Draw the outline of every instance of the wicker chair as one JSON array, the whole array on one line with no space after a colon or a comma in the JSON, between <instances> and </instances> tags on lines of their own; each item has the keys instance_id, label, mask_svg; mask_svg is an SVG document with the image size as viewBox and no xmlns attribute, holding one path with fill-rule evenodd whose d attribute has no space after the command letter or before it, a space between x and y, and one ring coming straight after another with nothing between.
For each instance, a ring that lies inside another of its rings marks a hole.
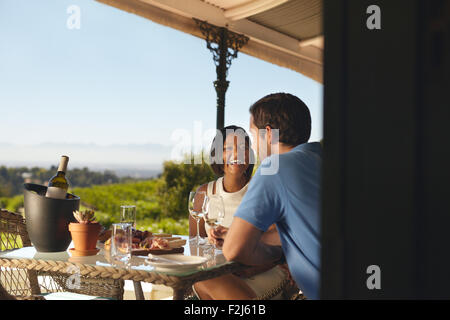
<instances>
[{"instance_id":1,"label":"wicker chair","mask_svg":"<svg viewBox=\"0 0 450 320\"><path fill-rule=\"evenodd\" d=\"M69 275L59 273L43 272L39 272L31 270L21 270L4 268L0 267L0 283L9 294L19 299L33 299L33 297L40 299L40 294L65 291L81 294L122 300L124 291L124 280L103 279L101 280L81 277L79 289L71 289L67 287ZM0 209L0 251L32 246L26 228L25 220L21 215Z\"/></svg>"},{"instance_id":2,"label":"wicker chair","mask_svg":"<svg viewBox=\"0 0 450 320\"><path fill-rule=\"evenodd\" d=\"M303 294L299 289L297 285L292 282L288 279L285 279L279 286L275 288L261 296L255 298L252 300L270 300L278 296L283 300L306 300L306 298ZM184 295L184 300L199 300L195 293L193 291L191 287Z\"/></svg>"},{"instance_id":3,"label":"wicker chair","mask_svg":"<svg viewBox=\"0 0 450 320\"><path fill-rule=\"evenodd\" d=\"M293 284L289 279L284 279L286 280L282 282L279 287L274 289L271 291L260 297L258 297L254 300L270 300L275 297L279 295L281 299L286 300L302 300L306 299L302 293L299 289L297 285Z\"/></svg>"},{"instance_id":4,"label":"wicker chair","mask_svg":"<svg viewBox=\"0 0 450 320\"><path fill-rule=\"evenodd\" d=\"M284 295L285 299L290 300L307 300L306 296L305 296L299 288L295 285L291 285L290 288L285 290Z\"/></svg>"}]
</instances>

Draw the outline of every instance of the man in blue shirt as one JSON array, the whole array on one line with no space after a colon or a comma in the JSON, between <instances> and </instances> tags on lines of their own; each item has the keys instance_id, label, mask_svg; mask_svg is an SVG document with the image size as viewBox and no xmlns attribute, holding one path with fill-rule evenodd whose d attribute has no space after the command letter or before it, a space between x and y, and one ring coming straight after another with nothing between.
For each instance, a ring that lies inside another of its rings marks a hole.
<instances>
[{"instance_id":1,"label":"man in blue shirt","mask_svg":"<svg viewBox=\"0 0 450 320\"><path fill-rule=\"evenodd\" d=\"M262 161L250 183L248 190L234 216L233 222L229 230L223 229L222 236L220 227L216 232L216 236L224 238L223 253L227 259L250 265L261 265L285 259L293 278L308 299L318 299L320 286L320 236L321 144L308 142L311 130L311 120L308 108L300 99L290 94L279 93L267 96L256 102L251 108L250 130L254 139L257 153ZM267 235L267 230L273 224L277 224L272 241ZM266 232L263 240L262 235Z\"/></svg>"}]
</instances>

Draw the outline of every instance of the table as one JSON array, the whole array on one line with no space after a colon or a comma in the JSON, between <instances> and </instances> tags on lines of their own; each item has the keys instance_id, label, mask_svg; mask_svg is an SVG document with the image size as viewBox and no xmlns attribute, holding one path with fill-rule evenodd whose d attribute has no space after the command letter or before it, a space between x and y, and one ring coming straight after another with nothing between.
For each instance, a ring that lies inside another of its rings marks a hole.
<instances>
[{"instance_id":1,"label":"table","mask_svg":"<svg viewBox=\"0 0 450 320\"><path fill-rule=\"evenodd\" d=\"M66 274L79 274L85 277L99 279L118 279L134 281L137 298L144 299L140 285L140 281L157 284L162 284L170 287L174 290L173 300L182 300L187 292L194 283L242 270L249 268L239 263L226 261L225 257L221 254L215 254L214 248L205 249L196 247L187 236L176 235L187 240L184 250L184 255L194 255L203 256L208 259L201 267L195 270L180 272L163 272L157 271L144 260L148 257L138 256L132 256L129 267L112 264L108 251L103 248L103 244L98 243L99 252L96 256L80 257L71 256L70 250L71 244L67 251L54 253L40 253L33 247L25 247L18 249L4 251L0 253L0 267L55 272Z\"/></svg>"}]
</instances>

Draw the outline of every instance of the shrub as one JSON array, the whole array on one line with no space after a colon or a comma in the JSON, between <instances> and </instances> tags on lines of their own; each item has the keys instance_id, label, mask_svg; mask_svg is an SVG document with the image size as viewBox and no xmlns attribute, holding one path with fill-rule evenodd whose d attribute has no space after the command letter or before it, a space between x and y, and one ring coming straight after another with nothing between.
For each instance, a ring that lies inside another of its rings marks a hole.
<instances>
[{"instance_id":1,"label":"shrub","mask_svg":"<svg viewBox=\"0 0 450 320\"><path fill-rule=\"evenodd\" d=\"M0 208L5 209L9 211L17 213L20 211L19 209L23 208L24 204L24 199L23 195L19 195L11 198L0 198Z\"/></svg>"},{"instance_id":2,"label":"shrub","mask_svg":"<svg viewBox=\"0 0 450 320\"><path fill-rule=\"evenodd\" d=\"M158 180L154 179L145 181L121 184L94 186L86 188L77 188L73 189L73 193L80 197L82 204L95 210L111 216L106 220L115 222L119 221L121 205L136 205L137 209L137 219L146 218L158 218L160 214L157 198L157 190Z\"/></svg>"},{"instance_id":3,"label":"shrub","mask_svg":"<svg viewBox=\"0 0 450 320\"><path fill-rule=\"evenodd\" d=\"M159 220L143 220L137 222L137 228L140 230L148 230L154 233L166 233L182 235L189 235L189 218L182 219L164 218Z\"/></svg>"},{"instance_id":4,"label":"shrub","mask_svg":"<svg viewBox=\"0 0 450 320\"><path fill-rule=\"evenodd\" d=\"M200 164L195 164L171 161L166 161L163 165L163 172L161 178L162 182L158 190L158 201L162 217L168 217L179 218L188 217L187 203L188 205L189 192L194 190L201 185L215 179L215 176L209 165L204 161Z\"/></svg>"}]
</instances>

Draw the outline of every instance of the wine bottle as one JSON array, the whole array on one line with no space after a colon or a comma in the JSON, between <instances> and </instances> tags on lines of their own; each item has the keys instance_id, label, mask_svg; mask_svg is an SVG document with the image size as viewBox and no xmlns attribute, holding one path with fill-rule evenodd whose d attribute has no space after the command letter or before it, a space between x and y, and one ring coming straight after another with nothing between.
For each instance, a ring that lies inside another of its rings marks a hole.
<instances>
[{"instance_id":1,"label":"wine bottle","mask_svg":"<svg viewBox=\"0 0 450 320\"><path fill-rule=\"evenodd\" d=\"M47 190L46 197L60 199L65 199L68 191L69 184L65 176L67 168L69 157L65 156L62 156L60 162L57 173L49 181Z\"/></svg>"}]
</instances>

